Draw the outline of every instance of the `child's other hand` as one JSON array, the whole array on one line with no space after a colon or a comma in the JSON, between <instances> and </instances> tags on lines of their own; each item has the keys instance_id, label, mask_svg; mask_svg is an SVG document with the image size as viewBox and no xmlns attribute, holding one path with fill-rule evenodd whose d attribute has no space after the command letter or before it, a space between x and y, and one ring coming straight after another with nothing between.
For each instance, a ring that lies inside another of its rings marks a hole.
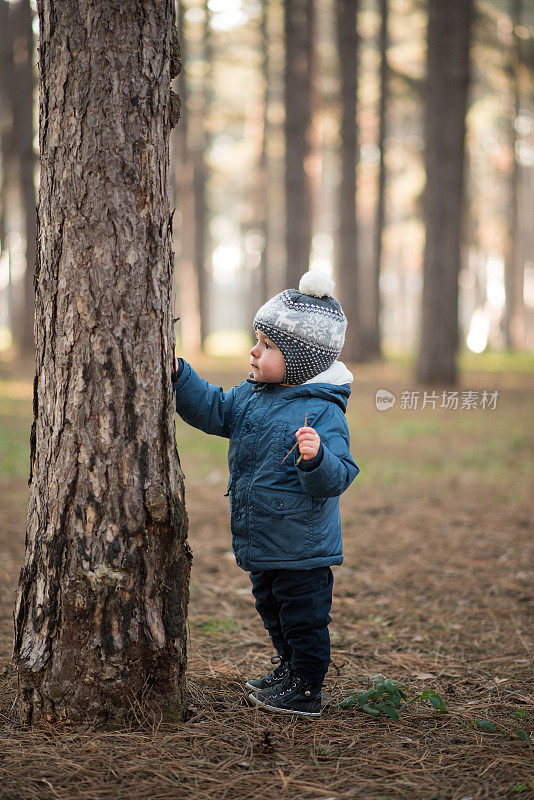
<instances>
[{"instance_id":1,"label":"child's other hand","mask_svg":"<svg viewBox=\"0 0 534 800\"><path fill-rule=\"evenodd\" d=\"M298 447L304 461L308 461L311 460L317 456L321 445L321 441L319 435L312 427L305 426L298 429L295 434L298 442Z\"/></svg>"}]
</instances>

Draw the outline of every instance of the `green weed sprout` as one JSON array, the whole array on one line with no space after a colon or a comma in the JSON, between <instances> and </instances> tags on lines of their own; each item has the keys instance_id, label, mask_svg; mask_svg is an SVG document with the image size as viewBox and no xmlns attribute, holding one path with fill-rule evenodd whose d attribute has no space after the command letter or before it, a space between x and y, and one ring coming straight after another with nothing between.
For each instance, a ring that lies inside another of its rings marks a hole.
<instances>
[{"instance_id":1,"label":"green weed sprout","mask_svg":"<svg viewBox=\"0 0 534 800\"><path fill-rule=\"evenodd\" d=\"M397 681L386 679L381 675L375 675L368 678L371 686L368 690L355 693L339 703L338 707L344 709L356 707L373 716L378 717L383 714L397 721L399 717L399 712L415 701L428 701L438 711L447 713L446 705L440 695L432 689L426 689L420 694L408 700L407 695L407 687Z\"/></svg>"}]
</instances>

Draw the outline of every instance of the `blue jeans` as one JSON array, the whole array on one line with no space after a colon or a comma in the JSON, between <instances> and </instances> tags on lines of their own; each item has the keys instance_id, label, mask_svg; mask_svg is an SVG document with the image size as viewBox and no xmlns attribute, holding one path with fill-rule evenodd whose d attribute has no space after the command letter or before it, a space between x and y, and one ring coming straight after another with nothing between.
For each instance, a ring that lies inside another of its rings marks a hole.
<instances>
[{"instance_id":1,"label":"blue jeans","mask_svg":"<svg viewBox=\"0 0 534 800\"><path fill-rule=\"evenodd\" d=\"M255 605L279 655L289 659L293 671L301 680L314 686L322 683L330 662L330 639L328 629L332 599L333 577L330 567L320 567L307 570L276 569L250 572Z\"/></svg>"}]
</instances>

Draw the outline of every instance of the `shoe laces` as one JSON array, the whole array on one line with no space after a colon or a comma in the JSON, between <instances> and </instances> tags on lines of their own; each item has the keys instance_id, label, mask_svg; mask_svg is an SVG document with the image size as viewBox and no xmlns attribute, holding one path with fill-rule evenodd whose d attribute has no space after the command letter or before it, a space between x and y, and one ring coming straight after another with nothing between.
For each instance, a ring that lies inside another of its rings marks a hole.
<instances>
[{"instance_id":1,"label":"shoe laces","mask_svg":"<svg viewBox=\"0 0 534 800\"><path fill-rule=\"evenodd\" d=\"M280 697L288 693L292 689L297 687L297 683L293 683L286 688L274 694L273 697Z\"/></svg>"},{"instance_id":2,"label":"shoe laces","mask_svg":"<svg viewBox=\"0 0 534 800\"><path fill-rule=\"evenodd\" d=\"M297 688L304 696L309 697L312 695L312 686L303 682L299 677L290 671L290 672L285 681L281 685L282 689L272 697L276 697L284 695Z\"/></svg>"},{"instance_id":3,"label":"shoe laces","mask_svg":"<svg viewBox=\"0 0 534 800\"><path fill-rule=\"evenodd\" d=\"M280 656L273 656L270 663L278 665L265 677L275 678L279 678L280 674L288 664L288 660Z\"/></svg>"},{"instance_id":4,"label":"shoe laces","mask_svg":"<svg viewBox=\"0 0 534 800\"><path fill-rule=\"evenodd\" d=\"M290 692L291 690L299 688L299 684L300 682L298 678L290 673L289 674L286 679L281 685L281 690L277 692L273 695L273 698L282 696Z\"/></svg>"},{"instance_id":5,"label":"shoe laces","mask_svg":"<svg viewBox=\"0 0 534 800\"><path fill-rule=\"evenodd\" d=\"M288 664L290 660L288 656L274 655L276 656L272 656L270 660L272 664L277 664L279 665Z\"/></svg>"}]
</instances>

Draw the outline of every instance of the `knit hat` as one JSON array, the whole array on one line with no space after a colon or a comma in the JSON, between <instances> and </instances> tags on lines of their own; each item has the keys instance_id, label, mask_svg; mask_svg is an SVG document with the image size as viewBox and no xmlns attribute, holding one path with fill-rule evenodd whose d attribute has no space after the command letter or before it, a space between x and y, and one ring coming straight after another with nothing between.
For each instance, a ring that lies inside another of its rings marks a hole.
<instances>
[{"instance_id":1,"label":"knit hat","mask_svg":"<svg viewBox=\"0 0 534 800\"><path fill-rule=\"evenodd\" d=\"M279 347L285 359L286 369L283 382L292 385L301 384L330 367L340 354L344 341L347 322L339 302L331 296L334 286L333 281L325 274L316 270L305 272L300 281L298 291L293 289L286 290L275 296L265 303L256 314L253 325L255 329L259 329Z\"/></svg>"}]
</instances>

